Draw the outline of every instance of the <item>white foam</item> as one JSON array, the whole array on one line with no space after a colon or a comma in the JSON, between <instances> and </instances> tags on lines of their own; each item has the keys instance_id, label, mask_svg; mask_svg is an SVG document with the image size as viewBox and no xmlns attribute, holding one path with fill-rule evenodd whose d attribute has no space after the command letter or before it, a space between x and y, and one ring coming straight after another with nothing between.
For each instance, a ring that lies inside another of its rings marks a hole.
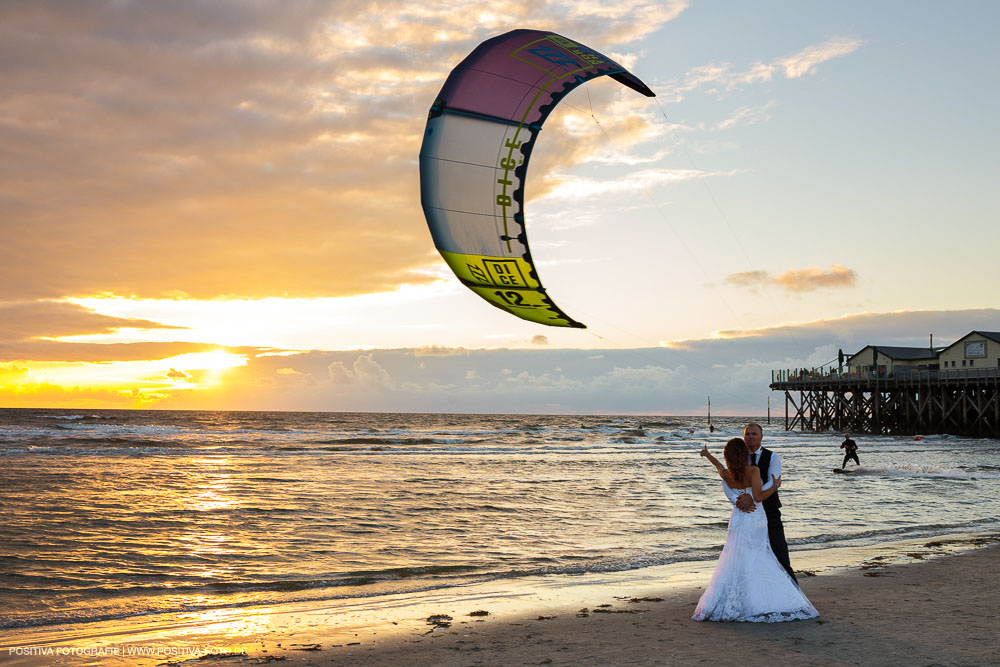
<instances>
[{"instance_id":1,"label":"white foam","mask_svg":"<svg viewBox=\"0 0 1000 667\"><path fill-rule=\"evenodd\" d=\"M943 467L934 465L908 464L886 465L864 466L846 469L852 474L865 475L877 475L907 477L929 477L963 479L1000 479L1000 473L970 471Z\"/></svg>"}]
</instances>

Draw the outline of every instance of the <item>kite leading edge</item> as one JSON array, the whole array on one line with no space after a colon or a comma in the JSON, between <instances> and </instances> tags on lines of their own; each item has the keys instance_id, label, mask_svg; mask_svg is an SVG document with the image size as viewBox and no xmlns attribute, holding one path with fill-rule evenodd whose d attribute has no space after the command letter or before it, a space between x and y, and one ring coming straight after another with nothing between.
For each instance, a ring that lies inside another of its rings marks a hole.
<instances>
[{"instance_id":1,"label":"kite leading edge","mask_svg":"<svg viewBox=\"0 0 1000 667\"><path fill-rule=\"evenodd\" d=\"M531 257L524 225L524 185L530 153L543 123L559 101L574 88L591 79L606 75L648 97L656 96L644 83L611 59L579 43L550 32L518 29L483 42L451 72L430 110L420 153L421 203L436 247L460 281L488 302L523 319L551 326L586 328L568 316L546 295Z\"/></svg>"}]
</instances>

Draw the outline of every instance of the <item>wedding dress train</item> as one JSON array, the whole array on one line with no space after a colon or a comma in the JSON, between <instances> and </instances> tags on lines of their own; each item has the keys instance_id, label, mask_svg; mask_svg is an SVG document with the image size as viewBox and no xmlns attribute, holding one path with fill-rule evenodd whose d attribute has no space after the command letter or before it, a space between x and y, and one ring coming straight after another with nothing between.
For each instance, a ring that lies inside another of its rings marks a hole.
<instances>
[{"instance_id":1,"label":"wedding dress train","mask_svg":"<svg viewBox=\"0 0 1000 667\"><path fill-rule=\"evenodd\" d=\"M735 508L735 498L745 493L750 493L750 488L734 492L727 488L727 495L733 505L726 542L710 582L700 599L692 619L702 621L776 622L817 617L817 611L775 557L769 543L766 516L761 503L756 503L756 510L748 513Z\"/></svg>"}]
</instances>

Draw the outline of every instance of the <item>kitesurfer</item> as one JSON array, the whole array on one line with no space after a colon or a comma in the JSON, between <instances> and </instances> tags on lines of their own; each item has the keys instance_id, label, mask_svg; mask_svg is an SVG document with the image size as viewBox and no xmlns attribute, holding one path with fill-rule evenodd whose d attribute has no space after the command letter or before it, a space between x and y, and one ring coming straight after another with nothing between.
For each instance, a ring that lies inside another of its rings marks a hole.
<instances>
[{"instance_id":1,"label":"kitesurfer","mask_svg":"<svg viewBox=\"0 0 1000 667\"><path fill-rule=\"evenodd\" d=\"M839 448L845 449L845 454L841 468L844 469L849 460L853 460L860 467L860 462L857 455L857 443L851 438L849 433L845 433L845 439Z\"/></svg>"}]
</instances>

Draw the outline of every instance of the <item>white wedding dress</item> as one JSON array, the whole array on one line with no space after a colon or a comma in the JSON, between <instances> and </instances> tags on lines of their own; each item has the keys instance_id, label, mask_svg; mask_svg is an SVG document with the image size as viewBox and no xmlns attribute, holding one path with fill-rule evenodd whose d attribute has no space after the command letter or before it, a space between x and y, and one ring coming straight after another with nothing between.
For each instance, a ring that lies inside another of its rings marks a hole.
<instances>
[{"instance_id":1,"label":"white wedding dress","mask_svg":"<svg viewBox=\"0 0 1000 667\"><path fill-rule=\"evenodd\" d=\"M748 513L735 508L735 501L739 495L752 492L749 488L735 492L723 484L733 508L729 524L727 539L710 582L700 599L692 619L700 621L736 621L769 623L817 617L818 613L776 558L769 544L766 515L761 503L756 503L756 511Z\"/></svg>"}]
</instances>

